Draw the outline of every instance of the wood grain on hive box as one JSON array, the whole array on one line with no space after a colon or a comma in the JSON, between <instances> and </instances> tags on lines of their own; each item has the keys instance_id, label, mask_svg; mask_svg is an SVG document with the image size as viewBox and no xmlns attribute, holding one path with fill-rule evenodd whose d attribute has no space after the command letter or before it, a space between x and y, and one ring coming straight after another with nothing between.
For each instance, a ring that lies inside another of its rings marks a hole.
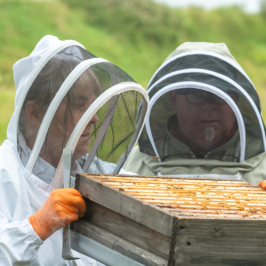
<instances>
[{"instance_id":1,"label":"wood grain on hive box","mask_svg":"<svg viewBox=\"0 0 266 266\"><path fill-rule=\"evenodd\" d=\"M90 238L144 265L200 265L265 265L266 253L266 191L241 180L224 180L181 178L136 176L88 174L78 174L76 180L76 187L87 200L88 210L84 218L73 224L73 230Z\"/></svg>"}]
</instances>

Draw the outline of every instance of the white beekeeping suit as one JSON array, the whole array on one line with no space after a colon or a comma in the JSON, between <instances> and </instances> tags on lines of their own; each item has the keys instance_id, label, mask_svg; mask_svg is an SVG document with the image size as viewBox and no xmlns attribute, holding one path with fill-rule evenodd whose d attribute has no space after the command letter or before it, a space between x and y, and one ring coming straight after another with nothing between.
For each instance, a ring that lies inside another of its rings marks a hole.
<instances>
[{"instance_id":1,"label":"white beekeeping suit","mask_svg":"<svg viewBox=\"0 0 266 266\"><path fill-rule=\"evenodd\" d=\"M80 44L74 41L61 41L52 36L44 36L29 56L18 61L13 67L16 86L15 110L8 127L7 138L0 148L0 265L103 265L94 260L74 251L72 256L82 258L76 261L67 261L62 258L62 229L54 229L53 234L43 241L29 218L36 216L47 202L52 191L63 186L62 171L62 154L65 147L71 144L73 152L71 184L73 188L75 179L75 173L83 172L115 174L124 170L121 168L136 140L145 118L147 103L144 89L133 81L126 73L106 60L98 58L91 54ZM91 106L100 103L96 113L90 114Z\"/></svg>"}]
</instances>

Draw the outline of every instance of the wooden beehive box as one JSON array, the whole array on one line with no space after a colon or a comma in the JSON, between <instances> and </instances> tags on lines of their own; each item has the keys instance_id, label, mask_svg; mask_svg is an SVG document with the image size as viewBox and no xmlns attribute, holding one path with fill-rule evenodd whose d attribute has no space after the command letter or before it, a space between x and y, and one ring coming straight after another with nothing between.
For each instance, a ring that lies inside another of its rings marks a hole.
<instances>
[{"instance_id":1,"label":"wooden beehive box","mask_svg":"<svg viewBox=\"0 0 266 266\"><path fill-rule=\"evenodd\" d=\"M167 265L175 266L180 265L184 266L191 265L201 266L210 265L228 265L251 266L266 265L266 192L261 188L250 184L242 180L223 180L161 177L127 176L121 175L77 174L76 187L84 197L88 199L88 211L84 218L73 224L73 230L94 240L138 262L148 266Z\"/></svg>"}]
</instances>

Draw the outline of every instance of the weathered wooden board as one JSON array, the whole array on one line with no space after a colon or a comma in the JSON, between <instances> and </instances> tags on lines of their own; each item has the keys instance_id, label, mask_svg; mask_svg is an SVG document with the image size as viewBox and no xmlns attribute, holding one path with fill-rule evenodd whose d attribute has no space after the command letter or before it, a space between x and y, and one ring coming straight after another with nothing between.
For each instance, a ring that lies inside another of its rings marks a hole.
<instances>
[{"instance_id":1,"label":"weathered wooden board","mask_svg":"<svg viewBox=\"0 0 266 266\"><path fill-rule=\"evenodd\" d=\"M248 265L265 265L266 253L266 238L265 221L235 220L228 219L224 220L220 219L179 219L176 226L176 230L174 233L175 239L174 250L171 257L169 257L169 265L230 265L237 266Z\"/></svg>"},{"instance_id":2,"label":"weathered wooden board","mask_svg":"<svg viewBox=\"0 0 266 266\"><path fill-rule=\"evenodd\" d=\"M99 182L85 174L79 175L78 173L76 180L76 187L79 191L84 197L93 201L105 207L148 227L166 236L170 237L172 232L173 216L163 211L158 207L125 193L118 193L123 191Z\"/></svg>"},{"instance_id":3,"label":"weathered wooden board","mask_svg":"<svg viewBox=\"0 0 266 266\"><path fill-rule=\"evenodd\" d=\"M183 265L266 265L266 191L241 180L224 180L177 178L161 178L154 177L97 175L79 174L76 180L76 187L88 201L88 211L84 218L73 225L73 230L82 234L144 265L168 265L172 266Z\"/></svg>"},{"instance_id":4,"label":"weathered wooden board","mask_svg":"<svg viewBox=\"0 0 266 266\"><path fill-rule=\"evenodd\" d=\"M169 249L171 238L163 235L136 222L128 218L106 208L96 203L90 201L88 204L88 212L84 218L84 219L73 225L73 230L92 239L105 246L145 265L167 265Z\"/></svg>"}]
</instances>

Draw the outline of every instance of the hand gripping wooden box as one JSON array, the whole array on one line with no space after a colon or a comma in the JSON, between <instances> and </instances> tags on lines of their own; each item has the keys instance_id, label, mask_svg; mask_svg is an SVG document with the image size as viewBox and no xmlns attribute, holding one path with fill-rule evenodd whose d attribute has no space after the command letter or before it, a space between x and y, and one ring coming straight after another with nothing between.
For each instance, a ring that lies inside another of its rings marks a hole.
<instances>
[{"instance_id":1,"label":"hand gripping wooden box","mask_svg":"<svg viewBox=\"0 0 266 266\"><path fill-rule=\"evenodd\" d=\"M180 265L184 266L191 265L201 266L210 265L226 265L253 266L266 265L266 192L261 188L250 184L242 180L223 180L158 177L88 174L77 174L76 187L84 197L88 199L88 211L84 218L73 224L72 230L86 236L115 251L144 265L151 266L169 265L174 266Z\"/></svg>"}]
</instances>

